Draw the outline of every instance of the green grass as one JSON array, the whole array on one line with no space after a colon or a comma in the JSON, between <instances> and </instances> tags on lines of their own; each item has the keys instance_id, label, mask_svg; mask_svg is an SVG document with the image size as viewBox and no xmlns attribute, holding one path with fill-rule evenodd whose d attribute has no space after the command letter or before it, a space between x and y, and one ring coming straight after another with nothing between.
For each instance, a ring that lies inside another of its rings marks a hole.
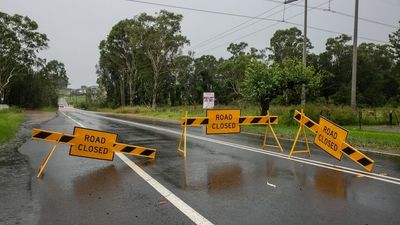
<instances>
[{"instance_id":1,"label":"green grass","mask_svg":"<svg viewBox=\"0 0 400 225\"><path fill-rule=\"evenodd\" d=\"M349 131L348 137L348 141L353 145L359 146L363 148L370 148L382 150L393 150L398 153L400 153L400 132L385 132L367 129L352 128L354 129L348 129Z\"/></svg>"},{"instance_id":2,"label":"green grass","mask_svg":"<svg viewBox=\"0 0 400 225\"><path fill-rule=\"evenodd\" d=\"M0 111L0 144L1 144L10 139L14 136L17 131L19 127L19 125L23 118L23 115L21 110L14 108L4 110Z\"/></svg>"}]
</instances>

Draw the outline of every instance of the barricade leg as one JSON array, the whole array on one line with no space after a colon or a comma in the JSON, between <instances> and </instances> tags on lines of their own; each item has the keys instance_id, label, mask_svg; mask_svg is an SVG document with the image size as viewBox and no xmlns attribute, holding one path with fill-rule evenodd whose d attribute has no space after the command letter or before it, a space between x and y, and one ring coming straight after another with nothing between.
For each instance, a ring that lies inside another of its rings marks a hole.
<instances>
[{"instance_id":1,"label":"barricade leg","mask_svg":"<svg viewBox=\"0 0 400 225\"><path fill-rule=\"evenodd\" d=\"M279 148L282 153L283 151L283 149L280 143L278 138L277 138L276 134L273 129L270 123L268 121L268 125L266 127L264 135L263 147L272 147ZM270 145L266 142L268 142L267 138L268 140L268 128L270 129L273 136L277 144L278 145Z\"/></svg>"},{"instance_id":2,"label":"barricade leg","mask_svg":"<svg viewBox=\"0 0 400 225\"><path fill-rule=\"evenodd\" d=\"M304 125L301 124L298 131L294 142L291 149L289 156L289 159L293 154L298 153L308 153L311 158L311 154L310 149L308 144L308 140L305 132L305 128ZM295 150L296 145L298 141L300 135L302 131L304 135L306 144L306 150Z\"/></svg>"},{"instance_id":3,"label":"barricade leg","mask_svg":"<svg viewBox=\"0 0 400 225\"><path fill-rule=\"evenodd\" d=\"M46 166L51 157L54 152L54 151L59 143L59 142L61 138L64 134L66 130L65 129L62 131L62 135L60 135L60 137L57 141L53 146L45 159L41 165L38 172L37 177L38 178L40 177Z\"/></svg>"},{"instance_id":4,"label":"barricade leg","mask_svg":"<svg viewBox=\"0 0 400 225\"><path fill-rule=\"evenodd\" d=\"M182 129L182 133L179 143L178 149L178 153L183 153L185 160L186 158L186 142L187 136L186 138L187 130L186 122L185 123ZM185 114L185 118L188 118L187 117L188 112L186 110ZM183 144L183 149L181 148L182 146ZM185 119L185 121L188 121L186 119Z\"/></svg>"}]
</instances>

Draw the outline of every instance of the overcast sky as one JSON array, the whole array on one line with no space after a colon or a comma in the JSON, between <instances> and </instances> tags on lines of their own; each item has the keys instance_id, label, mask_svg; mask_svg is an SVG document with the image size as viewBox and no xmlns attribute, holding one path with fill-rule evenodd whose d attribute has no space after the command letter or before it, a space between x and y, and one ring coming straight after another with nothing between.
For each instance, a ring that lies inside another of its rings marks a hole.
<instances>
[{"instance_id":1,"label":"overcast sky","mask_svg":"<svg viewBox=\"0 0 400 225\"><path fill-rule=\"evenodd\" d=\"M95 65L98 61L99 56L98 45L100 41L106 38L113 25L124 18L131 18L143 12L153 14L161 9L166 9L183 15L182 32L191 41L191 46L186 47L184 53L193 49L198 57L204 54L211 54L217 57L224 57L228 56L226 49L229 43L244 41L252 47L262 49L269 46L269 41L274 32L278 29L284 29L294 26L290 24L263 20L256 20L235 16L231 16L158 6L123 0L0 0L0 11L10 14L18 14L27 16L39 23L39 31L46 34L50 40L48 49L40 54L48 60L56 59L64 63L67 70L71 88L77 88L83 85L96 85ZM270 19L280 20L284 18L293 23L303 24L303 10L304 0L297 1L297 6L287 5L283 16L284 5L268 0L153 0L144 0L142 1L213 11L250 16L266 17ZM400 17L400 0L360 0L359 14L360 18L377 21L386 25L368 22L360 19L359 24L359 43L364 42L387 43L389 34L398 29ZM353 35L353 18L341 15L344 13L354 15L354 0L330 0L330 6L331 11L313 9L309 9L308 17L309 25L308 35L314 47L311 52L319 52L324 51L326 38L337 36L338 34L312 29L312 27ZM317 6L328 9L329 5L329 0L308 0L309 7ZM225 31L229 31L227 35L218 40L207 40ZM241 24L244 24L233 30L228 30ZM303 26L298 28L303 31ZM291 18L299 13L297 17Z\"/></svg>"}]
</instances>

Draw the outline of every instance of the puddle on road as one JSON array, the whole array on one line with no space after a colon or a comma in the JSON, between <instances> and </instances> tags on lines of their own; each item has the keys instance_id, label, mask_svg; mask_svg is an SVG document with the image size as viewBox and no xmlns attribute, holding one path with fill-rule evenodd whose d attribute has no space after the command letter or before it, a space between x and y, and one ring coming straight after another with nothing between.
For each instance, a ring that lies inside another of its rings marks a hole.
<instances>
[{"instance_id":1,"label":"puddle on road","mask_svg":"<svg viewBox=\"0 0 400 225\"><path fill-rule=\"evenodd\" d=\"M334 197L343 199L347 199L347 187L348 185L343 173L339 173L341 172L327 170L317 169L316 173L314 176L314 182L316 189L322 193L333 196Z\"/></svg>"},{"instance_id":2,"label":"puddle on road","mask_svg":"<svg viewBox=\"0 0 400 225\"><path fill-rule=\"evenodd\" d=\"M99 195L99 192L103 194L108 192L111 193L115 192L114 187L120 183L121 179L121 173L116 169L114 165L109 166L105 167L89 172L85 175L74 178L73 183L73 189L74 193L79 199L84 200L88 200L95 195Z\"/></svg>"},{"instance_id":3,"label":"puddle on road","mask_svg":"<svg viewBox=\"0 0 400 225\"><path fill-rule=\"evenodd\" d=\"M238 163L228 163L230 164L214 165L209 165L207 171L207 176L208 180L207 182L208 192L212 194L213 193L229 191L231 190L240 188L242 183L242 169Z\"/></svg>"}]
</instances>

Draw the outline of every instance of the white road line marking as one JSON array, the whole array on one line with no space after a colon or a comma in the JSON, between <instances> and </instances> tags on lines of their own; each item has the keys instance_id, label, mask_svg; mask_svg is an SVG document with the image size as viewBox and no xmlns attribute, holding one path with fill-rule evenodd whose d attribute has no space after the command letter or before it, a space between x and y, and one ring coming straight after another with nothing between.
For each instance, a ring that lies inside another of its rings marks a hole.
<instances>
[{"instance_id":1,"label":"white road line marking","mask_svg":"<svg viewBox=\"0 0 400 225\"><path fill-rule=\"evenodd\" d=\"M273 156L284 159L302 163L319 167L333 170L354 175L362 175L368 178L398 185L400 185L400 178L385 176L375 173L370 173L363 171L351 168L336 165L303 158L295 157L288 158L288 155L267 151L263 149L246 146L218 140L213 139L190 134L187 134L187 137L223 145L237 148L249 151L263 154ZM135 122L129 121L113 118L102 116L92 113L84 112L79 109L79 113L88 114L92 116L109 120L133 125L152 129L175 134L177 135L181 135L181 132L174 131L167 129L155 126L148 125Z\"/></svg>"},{"instance_id":2,"label":"white road line marking","mask_svg":"<svg viewBox=\"0 0 400 225\"><path fill-rule=\"evenodd\" d=\"M115 154L140 176L155 189L177 208L194 222L194 223L199 224L213 224L205 218L174 194L153 178L144 171L123 154L117 152Z\"/></svg>"},{"instance_id":3,"label":"white road line marking","mask_svg":"<svg viewBox=\"0 0 400 225\"><path fill-rule=\"evenodd\" d=\"M134 171L151 186L170 202L179 210L184 214L196 224L204 225L207 224L213 224L178 197L166 188L160 183L152 177L128 158L121 153L117 152L115 154L126 164ZM77 121L64 113L64 112L60 111L62 114L80 126L86 128L83 124Z\"/></svg>"},{"instance_id":4,"label":"white road line marking","mask_svg":"<svg viewBox=\"0 0 400 225\"><path fill-rule=\"evenodd\" d=\"M65 114L64 112L60 111L62 114L77 124L82 127L85 128L85 126L71 117Z\"/></svg>"}]
</instances>

